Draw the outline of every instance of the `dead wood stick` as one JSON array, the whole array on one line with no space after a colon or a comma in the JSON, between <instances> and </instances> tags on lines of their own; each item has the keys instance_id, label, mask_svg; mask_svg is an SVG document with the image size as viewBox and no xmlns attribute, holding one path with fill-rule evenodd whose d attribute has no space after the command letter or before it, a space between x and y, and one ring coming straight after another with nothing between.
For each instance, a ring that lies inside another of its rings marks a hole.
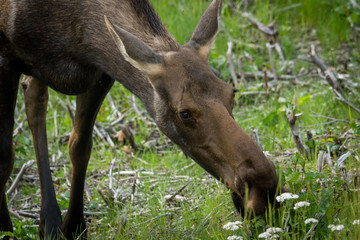
<instances>
[{"instance_id":1,"label":"dead wood stick","mask_svg":"<svg viewBox=\"0 0 360 240\"><path fill-rule=\"evenodd\" d=\"M113 170L115 163L116 158L114 158L111 162L109 173L109 187L110 191L114 194L116 193L113 187Z\"/></svg>"},{"instance_id":2,"label":"dead wood stick","mask_svg":"<svg viewBox=\"0 0 360 240\"><path fill-rule=\"evenodd\" d=\"M91 201L92 197L91 191L90 190L85 180L84 184L84 188L88 201Z\"/></svg>"},{"instance_id":3,"label":"dead wood stick","mask_svg":"<svg viewBox=\"0 0 360 240\"><path fill-rule=\"evenodd\" d=\"M278 34L278 31L274 23L267 25L267 26L261 23L254 17L249 13L247 12L242 12L241 15L245 18L265 35L270 38L270 42L275 42L275 39Z\"/></svg>"},{"instance_id":4,"label":"dead wood stick","mask_svg":"<svg viewBox=\"0 0 360 240\"><path fill-rule=\"evenodd\" d=\"M54 110L54 139L55 141L58 139L58 135L59 129L58 131L57 116L57 112L58 111Z\"/></svg>"},{"instance_id":5,"label":"dead wood stick","mask_svg":"<svg viewBox=\"0 0 360 240\"><path fill-rule=\"evenodd\" d=\"M171 202L176 196L177 195L184 189L188 186L188 183L186 184L177 191L172 195L171 196L170 198L166 199L166 201Z\"/></svg>"},{"instance_id":6,"label":"dead wood stick","mask_svg":"<svg viewBox=\"0 0 360 240\"><path fill-rule=\"evenodd\" d=\"M97 189L98 192L104 201L107 206L109 206L109 201L105 196L103 192L99 189Z\"/></svg>"},{"instance_id":7,"label":"dead wood stick","mask_svg":"<svg viewBox=\"0 0 360 240\"><path fill-rule=\"evenodd\" d=\"M27 218L31 218L37 220L41 219L39 218L41 217L37 214L32 214L27 212L21 211L17 211L17 212L10 210L10 213L17 217L19 216L22 217Z\"/></svg>"},{"instance_id":8,"label":"dead wood stick","mask_svg":"<svg viewBox=\"0 0 360 240\"><path fill-rule=\"evenodd\" d=\"M76 239L77 240L83 239L82 238L82 237L88 229L89 228L85 228L82 232Z\"/></svg>"},{"instance_id":9,"label":"dead wood stick","mask_svg":"<svg viewBox=\"0 0 360 240\"><path fill-rule=\"evenodd\" d=\"M247 84L245 76L243 72L242 56L239 56L238 61L238 72L240 76L241 81L245 89L247 89Z\"/></svg>"},{"instance_id":10,"label":"dead wood stick","mask_svg":"<svg viewBox=\"0 0 360 240\"><path fill-rule=\"evenodd\" d=\"M274 45L269 43L266 43L266 46L268 50L269 54L270 62L272 68L273 78L274 76L274 81L277 82L277 79L275 66L272 55L272 48L274 48Z\"/></svg>"},{"instance_id":11,"label":"dead wood stick","mask_svg":"<svg viewBox=\"0 0 360 240\"><path fill-rule=\"evenodd\" d=\"M314 111L315 115L310 115L308 116L322 118L334 121L335 122L342 122L349 123L349 121L347 120L342 119L338 119L331 117L324 116L319 114L316 114Z\"/></svg>"},{"instance_id":12,"label":"dead wood stick","mask_svg":"<svg viewBox=\"0 0 360 240\"><path fill-rule=\"evenodd\" d=\"M355 111L359 113L360 113L360 110L348 101L342 96L342 91L340 87L339 88L338 80L336 76L337 74L328 67L320 57L316 55L315 49L315 45L311 45L310 56L310 58L306 56L298 56L298 59L310 62L314 64L319 67L322 72L325 76L325 79L332 88L336 96L336 98L353 109Z\"/></svg>"},{"instance_id":13,"label":"dead wood stick","mask_svg":"<svg viewBox=\"0 0 360 240\"><path fill-rule=\"evenodd\" d=\"M252 95L269 95L270 93L271 92L263 91L250 91L248 92L241 92L240 94L241 96Z\"/></svg>"},{"instance_id":14,"label":"dead wood stick","mask_svg":"<svg viewBox=\"0 0 360 240\"><path fill-rule=\"evenodd\" d=\"M355 25L350 16L347 18L347 19L350 24L351 28L355 30L356 32L360 32L360 28L356 26Z\"/></svg>"},{"instance_id":15,"label":"dead wood stick","mask_svg":"<svg viewBox=\"0 0 360 240\"><path fill-rule=\"evenodd\" d=\"M251 132L252 132L256 142L259 146L261 149L262 151L263 149L263 147L258 134L258 130L253 127L250 127Z\"/></svg>"},{"instance_id":16,"label":"dead wood stick","mask_svg":"<svg viewBox=\"0 0 360 240\"><path fill-rule=\"evenodd\" d=\"M235 88L239 87L238 86L238 82L237 75L236 75L234 66L232 60L232 50L233 42L229 41L231 42L228 42L228 49L226 53L228 62L228 65L230 72L234 85Z\"/></svg>"},{"instance_id":17,"label":"dead wood stick","mask_svg":"<svg viewBox=\"0 0 360 240\"><path fill-rule=\"evenodd\" d=\"M350 0L350 2L354 8L360 9L360 5L358 4L357 4L356 0Z\"/></svg>"},{"instance_id":18,"label":"dead wood stick","mask_svg":"<svg viewBox=\"0 0 360 240\"><path fill-rule=\"evenodd\" d=\"M294 105L292 110L289 108L286 109L286 114L294 141L296 146L298 150L301 154L306 154L306 150L302 142L300 134L300 130L299 132L296 127L296 122L297 118L301 116L303 114L296 114L296 110L298 101L295 93L294 101Z\"/></svg>"},{"instance_id":19,"label":"dead wood stick","mask_svg":"<svg viewBox=\"0 0 360 240\"><path fill-rule=\"evenodd\" d=\"M283 65L285 64L285 58L283 52L279 43L275 43L274 46L276 50L278 53Z\"/></svg>"},{"instance_id":20,"label":"dead wood stick","mask_svg":"<svg viewBox=\"0 0 360 240\"><path fill-rule=\"evenodd\" d=\"M334 89L340 92L341 92L341 89L339 87L337 78L335 73L329 68L328 67L320 57L316 55L315 48L314 44L313 46L312 44L311 47L310 56L314 64L318 66L325 75L327 81L333 88Z\"/></svg>"},{"instance_id":21,"label":"dead wood stick","mask_svg":"<svg viewBox=\"0 0 360 240\"><path fill-rule=\"evenodd\" d=\"M239 72L239 75L241 78L242 74L245 78L250 79L265 78L264 73L259 71L260 72L251 73L253 72L242 72L244 73ZM304 77L307 74L297 75L299 76L291 75L280 74L275 77L280 80L295 80L298 78ZM271 73L267 73L267 78L270 80L274 80L275 78L273 74Z\"/></svg>"},{"instance_id":22,"label":"dead wood stick","mask_svg":"<svg viewBox=\"0 0 360 240\"><path fill-rule=\"evenodd\" d=\"M334 89L334 91L336 95L336 99L340 100L342 102L346 105L347 105L355 111L359 113L360 115L360 109L356 107L351 103L344 99L344 98L341 94L341 93Z\"/></svg>"},{"instance_id":23,"label":"dead wood stick","mask_svg":"<svg viewBox=\"0 0 360 240\"><path fill-rule=\"evenodd\" d=\"M267 73L267 69L264 65L263 69L264 77L264 88L267 93L268 91L268 80Z\"/></svg>"},{"instance_id":24,"label":"dead wood stick","mask_svg":"<svg viewBox=\"0 0 360 240\"><path fill-rule=\"evenodd\" d=\"M34 164L35 160L31 160L23 164L19 172L14 181L6 193L7 195L11 195L16 188L20 181L27 168Z\"/></svg>"}]
</instances>

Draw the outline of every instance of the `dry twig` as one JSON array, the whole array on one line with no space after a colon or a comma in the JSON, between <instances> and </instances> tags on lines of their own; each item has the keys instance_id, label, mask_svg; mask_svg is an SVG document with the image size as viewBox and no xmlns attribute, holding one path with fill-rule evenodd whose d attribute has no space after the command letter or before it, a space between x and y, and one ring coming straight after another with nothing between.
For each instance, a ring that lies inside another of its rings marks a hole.
<instances>
[{"instance_id":1,"label":"dry twig","mask_svg":"<svg viewBox=\"0 0 360 240\"><path fill-rule=\"evenodd\" d=\"M35 160L31 160L23 164L17 176L12 184L6 193L7 195L11 195L14 190L15 190L21 179L26 170L27 169L32 165L34 164Z\"/></svg>"}]
</instances>

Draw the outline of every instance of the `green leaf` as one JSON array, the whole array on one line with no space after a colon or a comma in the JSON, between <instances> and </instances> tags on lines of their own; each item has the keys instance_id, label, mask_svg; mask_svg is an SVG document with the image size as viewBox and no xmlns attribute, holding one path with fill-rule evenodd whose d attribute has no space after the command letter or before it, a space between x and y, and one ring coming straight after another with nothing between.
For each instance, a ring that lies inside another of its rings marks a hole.
<instances>
[{"instance_id":1,"label":"green leaf","mask_svg":"<svg viewBox=\"0 0 360 240\"><path fill-rule=\"evenodd\" d=\"M310 148L315 148L316 144L314 140L315 139L311 139L305 142L306 146L308 146Z\"/></svg>"},{"instance_id":2,"label":"green leaf","mask_svg":"<svg viewBox=\"0 0 360 240\"><path fill-rule=\"evenodd\" d=\"M265 118L263 121L263 124L266 126L272 127L276 125L277 124L279 120L279 115L278 117L277 111L272 111L274 112L269 113Z\"/></svg>"},{"instance_id":3,"label":"green leaf","mask_svg":"<svg viewBox=\"0 0 360 240\"><path fill-rule=\"evenodd\" d=\"M9 237L14 238L15 236L15 234L11 232L7 231L3 231L5 232L1 232L0 236L0 240L1 239L5 237Z\"/></svg>"},{"instance_id":4,"label":"green leaf","mask_svg":"<svg viewBox=\"0 0 360 240\"><path fill-rule=\"evenodd\" d=\"M311 96L310 94L304 96L300 98L299 98L298 102L298 106L299 106L306 103L310 100Z\"/></svg>"},{"instance_id":5,"label":"green leaf","mask_svg":"<svg viewBox=\"0 0 360 240\"><path fill-rule=\"evenodd\" d=\"M301 172L294 172L292 173L288 176L287 182L288 181L290 183L296 183L299 179L301 175Z\"/></svg>"}]
</instances>

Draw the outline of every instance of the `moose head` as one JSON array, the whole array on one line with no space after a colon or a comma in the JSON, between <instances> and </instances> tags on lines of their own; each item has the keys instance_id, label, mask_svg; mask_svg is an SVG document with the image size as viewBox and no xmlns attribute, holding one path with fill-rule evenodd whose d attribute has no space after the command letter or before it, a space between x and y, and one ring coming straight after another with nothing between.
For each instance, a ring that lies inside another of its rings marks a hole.
<instances>
[{"instance_id":1,"label":"moose head","mask_svg":"<svg viewBox=\"0 0 360 240\"><path fill-rule=\"evenodd\" d=\"M258 215L264 213L268 204L268 198L272 202L276 194L280 192L279 181L273 163L266 158L258 146L235 121L232 113L235 90L215 75L208 64L209 52L218 32L222 0L214 0L203 15L188 42L177 50L161 52L153 50L150 46L129 32L113 24L105 17L106 24L119 50L120 56L140 72L144 73L151 85L153 93L153 112L150 112L160 129L189 156L208 172L223 183L232 191L232 198L237 210L242 212L246 210ZM283 187L281 191L288 191Z\"/></svg>"}]
</instances>

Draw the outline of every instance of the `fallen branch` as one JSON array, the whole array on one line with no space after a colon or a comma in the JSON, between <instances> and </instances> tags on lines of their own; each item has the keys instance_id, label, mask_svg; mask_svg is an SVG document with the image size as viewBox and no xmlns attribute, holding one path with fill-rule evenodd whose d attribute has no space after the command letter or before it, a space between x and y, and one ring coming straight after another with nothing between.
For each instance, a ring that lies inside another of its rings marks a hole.
<instances>
[{"instance_id":1,"label":"fallen branch","mask_svg":"<svg viewBox=\"0 0 360 240\"><path fill-rule=\"evenodd\" d=\"M310 56L311 57L305 56L298 56L299 61L300 60L307 61L312 63L319 67L319 68L325 76L326 81L327 81L332 88L336 96L336 98L345 104L349 106L355 111L359 113L360 113L360 109L357 108L352 104L346 100L345 99L342 95L342 91L340 87L339 88L338 80L336 76L337 74L326 65L322 59L318 56L316 54L314 45L311 45Z\"/></svg>"},{"instance_id":2,"label":"fallen branch","mask_svg":"<svg viewBox=\"0 0 360 240\"><path fill-rule=\"evenodd\" d=\"M270 93L271 92L259 91L249 91L247 92L241 92L240 94L241 96L252 95L269 95Z\"/></svg>"},{"instance_id":3,"label":"fallen branch","mask_svg":"<svg viewBox=\"0 0 360 240\"><path fill-rule=\"evenodd\" d=\"M14 181L6 193L7 195L11 195L16 188L20 181L23 175L28 168L34 164L35 160L31 160L23 164L19 172Z\"/></svg>"},{"instance_id":4,"label":"fallen branch","mask_svg":"<svg viewBox=\"0 0 360 240\"><path fill-rule=\"evenodd\" d=\"M25 218L31 218L33 219L38 220L40 219L40 215L36 214L32 214L27 212L19 211L15 212L17 211L10 210L9 212L13 215L18 218L22 217Z\"/></svg>"},{"instance_id":5,"label":"fallen branch","mask_svg":"<svg viewBox=\"0 0 360 240\"><path fill-rule=\"evenodd\" d=\"M355 111L359 113L360 115L360 109L356 107L351 103L344 99L344 98L341 94L341 93L334 89L334 91L336 95L336 99L337 99L342 102L346 105L347 105Z\"/></svg>"},{"instance_id":6,"label":"fallen branch","mask_svg":"<svg viewBox=\"0 0 360 240\"><path fill-rule=\"evenodd\" d=\"M268 25L267 26L261 23L254 17L249 13L247 12L241 12L242 16L245 18L259 30L265 35L269 38L271 43L275 43L276 42L276 38L278 34L278 31L276 27L275 23Z\"/></svg>"},{"instance_id":7,"label":"fallen branch","mask_svg":"<svg viewBox=\"0 0 360 240\"><path fill-rule=\"evenodd\" d=\"M252 79L265 78L264 73L259 71L260 72L251 73L253 72L246 72L240 73L239 71L239 77L241 77L243 76L248 79ZM290 75L281 74L276 76L276 78L280 80L295 80L302 77L306 76L305 74L297 76L293 75ZM275 76L271 73L267 73L267 78L270 80L274 80L275 78Z\"/></svg>"}]
</instances>

